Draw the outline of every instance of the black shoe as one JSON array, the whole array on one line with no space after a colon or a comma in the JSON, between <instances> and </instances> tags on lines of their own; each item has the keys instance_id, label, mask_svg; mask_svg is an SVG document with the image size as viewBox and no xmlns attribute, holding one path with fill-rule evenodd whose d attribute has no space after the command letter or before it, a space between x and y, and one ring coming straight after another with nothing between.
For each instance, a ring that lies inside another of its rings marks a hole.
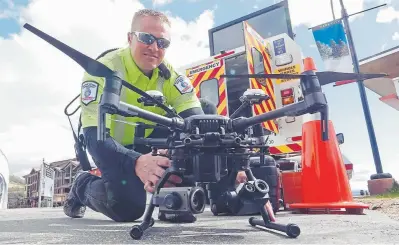
<instances>
[{"instance_id":1,"label":"black shoe","mask_svg":"<svg viewBox=\"0 0 399 245\"><path fill-rule=\"evenodd\" d=\"M68 198L65 203L63 208L65 215L66 215L72 218L83 218L85 213L86 208L85 206L81 204L73 198L68 197Z\"/></svg>"},{"instance_id":2,"label":"black shoe","mask_svg":"<svg viewBox=\"0 0 399 245\"><path fill-rule=\"evenodd\" d=\"M174 223L193 223L197 220L195 216L194 215L190 213L176 214L166 214L162 212L159 212L158 217L159 220Z\"/></svg>"},{"instance_id":3,"label":"black shoe","mask_svg":"<svg viewBox=\"0 0 399 245\"><path fill-rule=\"evenodd\" d=\"M83 172L79 173L78 173L72 185L71 189L69 193L66 201L63 208L65 215L66 215L72 218L83 218L85 213L86 207L78 200L77 199L74 194L75 192L76 184L79 178L88 174L90 173Z\"/></svg>"}]
</instances>

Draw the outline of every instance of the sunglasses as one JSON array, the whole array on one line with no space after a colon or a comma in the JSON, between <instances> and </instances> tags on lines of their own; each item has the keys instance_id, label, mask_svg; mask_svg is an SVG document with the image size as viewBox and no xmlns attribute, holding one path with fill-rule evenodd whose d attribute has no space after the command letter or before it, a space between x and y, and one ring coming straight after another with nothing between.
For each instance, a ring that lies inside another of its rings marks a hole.
<instances>
[{"instance_id":1,"label":"sunglasses","mask_svg":"<svg viewBox=\"0 0 399 245\"><path fill-rule=\"evenodd\" d=\"M157 44L158 48L163 49L165 49L169 47L170 45L170 41L164 38L158 38L151 34L143 32L139 32L135 31L136 32L131 32L137 37L138 41L147 45L151 45L155 42L157 42Z\"/></svg>"}]
</instances>

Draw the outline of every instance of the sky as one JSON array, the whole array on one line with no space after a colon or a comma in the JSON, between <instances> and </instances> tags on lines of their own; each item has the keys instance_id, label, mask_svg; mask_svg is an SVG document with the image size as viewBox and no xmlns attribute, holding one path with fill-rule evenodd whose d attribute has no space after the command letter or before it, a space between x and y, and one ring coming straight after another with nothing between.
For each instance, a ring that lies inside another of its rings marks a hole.
<instances>
[{"instance_id":1,"label":"sky","mask_svg":"<svg viewBox=\"0 0 399 245\"><path fill-rule=\"evenodd\" d=\"M74 157L73 139L68 120L63 111L65 107L80 91L80 85L83 72L80 66L44 41L22 28L23 24L27 22L86 54L94 58L106 49L126 45L126 36L133 13L142 8L153 8L164 11L169 15L172 22L172 44L166 56L176 68L209 56L208 30L225 23L278 2L277 0L140 0L18 0L0 0L0 102L3 117L0 123L0 147L9 160L11 173L21 176L28 173L32 167L38 167L43 159L48 162ZM345 133L345 142L341 147L342 152L354 163L354 176L351 182L354 188L367 188L367 180L375 171L373 157L357 84L336 87L328 86L323 87L330 107L330 117L337 132ZM389 6L351 17L350 24L359 60L382 51L399 45L399 0L343 0L350 14L384 3ZM367 89L367 95L384 171L390 173L399 178L399 153L395 152L399 133L399 112L379 101L379 96ZM289 0L290 14L296 42L301 46L304 56L313 56L319 71L324 69L311 32L308 28L333 20L329 0L309 0L312 4L303 4L303 0ZM339 0L334 0L335 15L340 16Z\"/></svg>"}]
</instances>

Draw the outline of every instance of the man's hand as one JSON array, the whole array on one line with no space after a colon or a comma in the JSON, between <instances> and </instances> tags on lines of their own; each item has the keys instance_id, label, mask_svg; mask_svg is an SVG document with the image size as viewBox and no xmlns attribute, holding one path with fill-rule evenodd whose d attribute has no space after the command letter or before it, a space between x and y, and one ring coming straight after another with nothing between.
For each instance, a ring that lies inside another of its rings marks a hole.
<instances>
[{"instance_id":1,"label":"man's hand","mask_svg":"<svg viewBox=\"0 0 399 245\"><path fill-rule=\"evenodd\" d=\"M152 194L155 190L155 186L163 175L166 168L170 167L170 162L168 158L160 156L152 156L152 152L139 157L136 162L135 170L137 175L144 184L144 189ZM181 183L182 179L178 176L172 175L168 180L174 183ZM166 182L164 186L165 187L175 186L171 183Z\"/></svg>"},{"instance_id":2,"label":"man's hand","mask_svg":"<svg viewBox=\"0 0 399 245\"><path fill-rule=\"evenodd\" d=\"M247 177L245 171L239 171L236 178L236 182L237 184L246 182L247 181Z\"/></svg>"}]
</instances>

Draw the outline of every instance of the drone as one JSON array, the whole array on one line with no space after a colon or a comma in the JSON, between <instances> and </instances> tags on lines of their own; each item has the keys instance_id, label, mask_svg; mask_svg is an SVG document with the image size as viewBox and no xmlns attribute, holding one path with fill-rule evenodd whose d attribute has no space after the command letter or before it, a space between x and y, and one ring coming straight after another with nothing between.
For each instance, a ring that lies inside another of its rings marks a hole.
<instances>
[{"instance_id":1,"label":"drone","mask_svg":"<svg viewBox=\"0 0 399 245\"><path fill-rule=\"evenodd\" d=\"M301 74L260 74L222 75L227 77L286 79L299 79L304 99L297 103L266 113L250 117L238 116L237 112L230 117L214 114L194 115L183 119L167 106L163 104L162 95L158 93L147 93L121 79L118 74L99 62L70 47L27 23L23 27L47 42L78 63L90 75L106 78L98 112L99 124L97 135L97 140L102 142L106 139L105 120L106 114L118 114L127 117L137 117L151 121L170 131L170 135L164 139L140 139L142 143L152 147L154 156L161 149L167 149L167 155L171 160L171 167L167 168L156 186L149 205L146 210L141 224L133 226L129 235L136 240L140 240L145 231L155 224L152 214L156 206L166 213L189 213L198 214L204 212L206 193L208 192L212 213L225 212L235 213L242 209L244 204L250 202L258 208L262 218L249 217L250 225L263 227L284 232L291 238L295 238L300 235L300 227L295 224L282 224L271 221L265 205L269 199L269 187L265 180L255 178L250 166L251 157L259 156L262 162L266 153L267 145L258 139L265 136L252 130L263 122L286 116L298 116L306 114L321 113L321 119L322 141L328 140L328 102L320 86L343 80L364 80L387 76L386 74L366 74L306 71ZM140 94L147 105L154 105L163 108L167 113L169 117L156 114L127 103L120 101L120 93L123 86ZM171 175L176 175L183 178L189 177L197 183L206 184L206 190L199 186L179 186L167 188L163 187ZM256 90L250 90L241 97L242 105L237 111L270 98ZM245 171L248 181L235 187L235 179L239 171ZM254 147L261 150L257 152L253 151Z\"/></svg>"}]
</instances>

